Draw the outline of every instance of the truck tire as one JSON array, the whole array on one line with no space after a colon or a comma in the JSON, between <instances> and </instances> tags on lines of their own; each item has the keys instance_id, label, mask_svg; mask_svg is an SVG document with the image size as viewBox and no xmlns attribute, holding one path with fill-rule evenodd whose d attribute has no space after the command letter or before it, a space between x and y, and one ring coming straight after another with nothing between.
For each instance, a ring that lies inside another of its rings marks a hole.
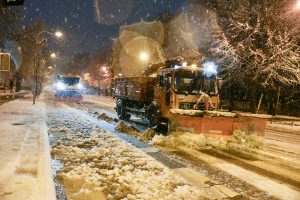
<instances>
[{"instance_id":1,"label":"truck tire","mask_svg":"<svg viewBox=\"0 0 300 200\"><path fill-rule=\"evenodd\" d=\"M126 113L125 118L126 121L129 121L131 116L132 115L130 115Z\"/></svg>"},{"instance_id":2,"label":"truck tire","mask_svg":"<svg viewBox=\"0 0 300 200\"><path fill-rule=\"evenodd\" d=\"M116 105L116 109L117 113L119 119L124 120L125 118L125 114L124 101L121 99L117 99Z\"/></svg>"},{"instance_id":3,"label":"truck tire","mask_svg":"<svg viewBox=\"0 0 300 200\"><path fill-rule=\"evenodd\" d=\"M125 110L125 104L124 100L120 99L118 99L116 103L116 108L117 114L119 119L124 120L129 120L131 116L132 115L127 114Z\"/></svg>"},{"instance_id":4,"label":"truck tire","mask_svg":"<svg viewBox=\"0 0 300 200\"><path fill-rule=\"evenodd\" d=\"M160 124L160 114L158 108L158 106L157 105L152 103L150 106L148 116L149 123L149 127L153 129L157 129L159 124Z\"/></svg>"}]
</instances>

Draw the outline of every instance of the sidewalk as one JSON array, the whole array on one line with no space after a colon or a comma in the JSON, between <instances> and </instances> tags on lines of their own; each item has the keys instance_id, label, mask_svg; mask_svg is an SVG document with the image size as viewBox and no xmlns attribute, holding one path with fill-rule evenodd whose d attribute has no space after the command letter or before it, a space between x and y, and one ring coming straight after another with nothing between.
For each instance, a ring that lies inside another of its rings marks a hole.
<instances>
[{"instance_id":1,"label":"sidewalk","mask_svg":"<svg viewBox=\"0 0 300 200\"><path fill-rule=\"evenodd\" d=\"M23 96L29 93L31 93L31 91L29 91L21 90L23 91L15 92L12 93L8 91L6 93L0 92L0 97L15 96L22 96L23 94Z\"/></svg>"},{"instance_id":2,"label":"sidewalk","mask_svg":"<svg viewBox=\"0 0 300 200\"><path fill-rule=\"evenodd\" d=\"M54 200L55 198L55 193L54 184L52 178L49 148L47 130L45 122L45 106L42 100L38 100L36 105L32 105L32 99L20 99L1 105L0 108L0 190L0 200Z\"/></svg>"}]
</instances>

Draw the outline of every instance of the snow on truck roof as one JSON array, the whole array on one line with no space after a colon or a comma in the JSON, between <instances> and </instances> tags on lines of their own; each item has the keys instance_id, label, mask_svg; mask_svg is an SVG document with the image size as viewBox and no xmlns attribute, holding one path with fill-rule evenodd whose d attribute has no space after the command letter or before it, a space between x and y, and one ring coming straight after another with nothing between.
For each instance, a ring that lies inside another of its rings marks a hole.
<instances>
[{"instance_id":1,"label":"snow on truck roof","mask_svg":"<svg viewBox=\"0 0 300 200\"><path fill-rule=\"evenodd\" d=\"M179 67L174 67L175 70L181 70L196 71L204 71L204 69L200 67L190 66L177 66Z\"/></svg>"},{"instance_id":2,"label":"snow on truck roof","mask_svg":"<svg viewBox=\"0 0 300 200\"><path fill-rule=\"evenodd\" d=\"M241 117L250 117L267 119L271 119L272 117L271 115L259 114L255 114L239 112L240 113L234 112L216 111L211 111L193 110L174 109L170 109L170 112L174 114L179 114L193 116L202 117L206 116L211 117L230 117L234 118Z\"/></svg>"}]
</instances>

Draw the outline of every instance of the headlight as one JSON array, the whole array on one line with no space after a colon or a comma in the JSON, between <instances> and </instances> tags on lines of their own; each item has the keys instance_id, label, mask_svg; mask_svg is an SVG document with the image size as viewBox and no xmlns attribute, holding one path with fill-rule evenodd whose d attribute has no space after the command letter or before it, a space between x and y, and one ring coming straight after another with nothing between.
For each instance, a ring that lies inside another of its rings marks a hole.
<instances>
[{"instance_id":1,"label":"headlight","mask_svg":"<svg viewBox=\"0 0 300 200\"><path fill-rule=\"evenodd\" d=\"M61 82L58 82L56 85L57 89L60 90L65 90L66 86Z\"/></svg>"},{"instance_id":2,"label":"headlight","mask_svg":"<svg viewBox=\"0 0 300 200\"><path fill-rule=\"evenodd\" d=\"M218 67L217 64L213 63L215 62L208 61L204 63L203 66L204 70L204 74L209 77L211 77L213 75L217 75L217 71Z\"/></svg>"},{"instance_id":3,"label":"headlight","mask_svg":"<svg viewBox=\"0 0 300 200\"><path fill-rule=\"evenodd\" d=\"M84 86L80 83L78 83L77 86L78 89L84 89Z\"/></svg>"}]
</instances>

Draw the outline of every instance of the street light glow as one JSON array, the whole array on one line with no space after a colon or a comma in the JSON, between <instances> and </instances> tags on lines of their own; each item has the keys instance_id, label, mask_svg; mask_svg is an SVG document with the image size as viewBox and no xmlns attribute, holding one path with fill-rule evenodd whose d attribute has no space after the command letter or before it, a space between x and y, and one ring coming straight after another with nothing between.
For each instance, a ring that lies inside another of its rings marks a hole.
<instances>
[{"instance_id":1,"label":"street light glow","mask_svg":"<svg viewBox=\"0 0 300 200\"><path fill-rule=\"evenodd\" d=\"M61 31L57 31L53 34L58 38L61 38L63 35Z\"/></svg>"},{"instance_id":2,"label":"street light glow","mask_svg":"<svg viewBox=\"0 0 300 200\"><path fill-rule=\"evenodd\" d=\"M102 71L106 72L107 71L107 67L105 66L103 66L102 69Z\"/></svg>"},{"instance_id":3,"label":"street light glow","mask_svg":"<svg viewBox=\"0 0 300 200\"><path fill-rule=\"evenodd\" d=\"M149 58L149 56L147 52L141 52L139 56L140 60L143 61L147 61Z\"/></svg>"},{"instance_id":4,"label":"street light glow","mask_svg":"<svg viewBox=\"0 0 300 200\"><path fill-rule=\"evenodd\" d=\"M296 5L296 9L300 10L300 0L298 1L297 1Z\"/></svg>"},{"instance_id":5,"label":"street light glow","mask_svg":"<svg viewBox=\"0 0 300 200\"><path fill-rule=\"evenodd\" d=\"M51 53L50 56L52 58L56 58L56 54L55 53Z\"/></svg>"}]
</instances>

